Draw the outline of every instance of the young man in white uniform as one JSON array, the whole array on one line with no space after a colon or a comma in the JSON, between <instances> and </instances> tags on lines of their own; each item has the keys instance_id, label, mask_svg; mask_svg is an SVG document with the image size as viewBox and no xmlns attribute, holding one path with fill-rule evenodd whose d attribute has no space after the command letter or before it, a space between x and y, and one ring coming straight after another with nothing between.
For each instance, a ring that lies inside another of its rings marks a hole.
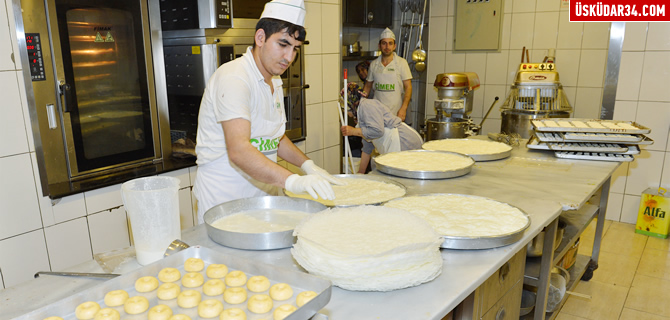
<instances>
[{"instance_id":1,"label":"young man in white uniform","mask_svg":"<svg viewBox=\"0 0 670 320\"><path fill-rule=\"evenodd\" d=\"M412 76L409 66L406 60L400 57L395 54L396 44L396 39L394 34L388 27L382 32L379 44L382 55L373 61L370 66L364 89L365 94L369 95L374 85L374 99L378 100L388 107L391 113L398 116L403 121L405 121L408 108L412 93L412 86L411 82Z\"/></svg>"},{"instance_id":2,"label":"young man in white uniform","mask_svg":"<svg viewBox=\"0 0 670 320\"><path fill-rule=\"evenodd\" d=\"M221 203L236 199L277 194L277 188L284 188L295 193L308 192L313 198L335 199L330 183L337 183L336 179L312 162L284 135L286 118L284 111L282 81L279 77L288 67L295 58L297 49L305 39L304 21L305 9L303 0L274 0L266 4L256 28L253 48L249 47L243 56L221 66L209 80L202 99L199 113L196 148L198 169L194 189L198 204L198 221L203 224L203 215L209 209ZM307 175L294 174L277 164L277 156L301 168Z\"/></svg>"}]
</instances>

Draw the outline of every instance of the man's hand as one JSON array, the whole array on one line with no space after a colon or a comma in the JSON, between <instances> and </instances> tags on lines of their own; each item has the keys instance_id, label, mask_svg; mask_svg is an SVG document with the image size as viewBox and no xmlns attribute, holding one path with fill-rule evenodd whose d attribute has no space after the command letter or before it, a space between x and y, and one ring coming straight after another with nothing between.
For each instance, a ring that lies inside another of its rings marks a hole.
<instances>
[{"instance_id":1,"label":"man's hand","mask_svg":"<svg viewBox=\"0 0 670 320\"><path fill-rule=\"evenodd\" d=\"M351 126L341 126L341 132L343 136L361 136L360 129L361 128L355 128Z\"/></svg>"},{"instance_id":2,"label":"man's hand","mask_svg":"<svg viewBox=\"0 0 670 320\"><path fill-rule=\"evenodd\" d=\"M306 192L315 199L322 198L326 200L335 200L335 195L330 183L320 176L310 174L303 176L297 174L293 174L286 179L285 184L285 189L291 192L298 194Z\"/></svg>"},{"instance_id":3,"label":"man's hand","mask_svg":"<svg viewBox=\"0 0 670 320\"><path fill-rule=\"evenodd\" d=\"M329 174L328 172L318 166L311 160L306 160L301 166L301 168L306 174L311 175L316 175L321 177L327 181L336 185L343 185L347 184L343 182Z\"/></svg>"},{"instance_id":4,"label":"man's hand","mask_svg":"<svg viewBox=\"0 0 670 320\"><path fill-rule=\"evenodd\" d=\"M406 116L406 108L400 108L397 114L397 115L404 123Z\"/></svg>"}]
</instances>

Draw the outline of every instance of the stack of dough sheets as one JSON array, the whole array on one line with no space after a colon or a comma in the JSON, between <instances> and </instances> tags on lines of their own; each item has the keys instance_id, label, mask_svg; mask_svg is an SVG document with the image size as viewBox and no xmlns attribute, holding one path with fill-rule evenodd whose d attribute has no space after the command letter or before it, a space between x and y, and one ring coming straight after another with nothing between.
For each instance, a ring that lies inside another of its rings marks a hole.
<instances>
[{"instance_id":1,"label":"stack of dough sheets","mask_svg":"<svg viewBox=\"0 0 670 320\"><path fill-rule=\"evenodd\" d=\"M437 195L411 196L389 202L384 205L393 208L404 209L429 222L434 229L440 234L446 236L477 237L494 237L509 234L520 230L525 227L528 222L528 217L519 209L504 203L481 197L449 194Z\"/></svg>"},{"instance_id":2,"label":"stack of dough sheets","mask_svg":"<svg viewBox=\"0 0 670 320\"><path fill-rule=\"evenodd\" d=\"M334 285L348 290L361 291L389 291L418 285L432 280L440 274L442 269L442 259L439 248L443 240L427 222L403 210L385 207L367 206L331 209L311 216L301 222L294 231L297 241L291 251L297 262L309 272L332 281Z\"/></svg>"}]
</instances>

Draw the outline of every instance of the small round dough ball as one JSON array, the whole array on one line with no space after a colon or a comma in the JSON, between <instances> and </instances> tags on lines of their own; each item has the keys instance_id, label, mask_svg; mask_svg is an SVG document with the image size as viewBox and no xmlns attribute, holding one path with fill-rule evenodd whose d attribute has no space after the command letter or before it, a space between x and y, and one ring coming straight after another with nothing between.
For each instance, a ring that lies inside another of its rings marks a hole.
<instances>
[{"instance_id":1,"label":"small round dough ball","mask_svg":"<svg viewBox=\"0 0 670 320\"><path fill-rule=\"evenodd\" d=\"M248 310L254 313L260 314L269 312L273 307L273 302L270 296L263 294L256 294L249 298L247 305Z\"/></svg>"},{"instance_id":2,"label":"small round dough ball","mask_svg":"<svg viewBox=\"0 0 670 320\"><path fill-rule=\"evenodd\" d=\"M114 307L123 305L125 302L129 297L128 293L124 290L112 290L114 291L110 291L105 295L104 300L105 305L109 307Z\"/></svg>"},{"instance_id":3,"label":"small round dough ball","mask_svg":"<svg viewBox=\"0 0 670 320\"><path fill-rule=\"evenodd\" d=\"M83 320L92 319L94 318L96 313L101 309L100 305L96 302L92 301L89 301L82 303L76 307L75 311L75 315L77 319Z\"/></svg>"},{"instance_id":4,"label":"small round dough ball","mask_svg":"<svg viewBox=\"0 0 670 320\"><path fill-rule=\"evenodd\" d=\"M173 312L171 308L165 305L159 304L150 309L148 313L148 320L168 320L173 314Z\"/></svg>"},{"instance_id":5,"label":"small round dough ball","mask_svg":"<svg viewBox=\"0 0 670 320\"><path fill-rule=\"evenodd\" d=\"M298 294L296 300L296 306L301 307L312 299L317 296L317 293L313 291L305 291Z\"/></svg>"},{"instance_id":6,"label":"small round dough ball","mask_svg":"<svg viewBox=\"0 0 670 320\"><path fill-rule=\"evenodd\" d=\"M272 286L269 291L270 297L274 300L281 301L286 300L292 297L293 295L293 290L290 285L289 285L285 283L277 283L279 284L272 285Z\"/></svg>"},{"instance_id":7,"label":"small round dough ball","mask_svg":"<svg viewBox=\"0 0 670 320\"><path fill-rule=\"evenodd\" d=\"M181 282L183 286L189 288L193 288L201 286L204 282L204 278L202 274L195 272L190 272L192 273L187 273L182 277L182 281Z\"/></svg>"},{"instance_id":8,"label":"small round dough ball","mask_svg":"<svg viewBox=\"0 0 670 320\"><path fill-rule=\"evenodd\" d=\"M177 303L180 307L185 308L192 308L197 307L201 300L201 296L200 292L193 290L185 290L180 293L177 299Z\"/></svg>"},{"instance_id":9,"label":"small round dough ball","mask_svg":"<svg viewBox=\"0 0 670 320\"><path fill-rule=\"evenodd\" d=\"M103 308L97 312L94 318L94 320L120 320L120 314L117 310L110 308Z\"/></svg>"},{"instance_id":10,"label":"small round dough ball","mask_svg":"<svg viewBox=\"0 0 670 320\"><path fill-rule=\"evenodd\" d=\"M126 300L124 304L124 311L129 314L139 314L145 312L149 307L149 303L148 299L142 296L135 296Z\"/></svg>"},{"instance_id":11,"label":"small round dough ball","mask_svg":"<svg viewBox=\"0 0 670 320\"><path fill-rule=\"evenodd\" d=\"M246 284L247 280L247 276L241 271L237 270L229 273L225 276L225 282L227 286L235 287L238 286L242 286Z\"/></svg>"},{"instance_id":12,"label":"small round dough ball","mask_svg":"<svg viewBox=\"0 0 670 320\"><path fill-rule=\"evenodd\" d=\"M199 272L203 270L205 265L203 260L198 258L189 258L184 262L184 267L185 271L190 272Z\"/></svg>"},{"instance_id":13,"label":"small round dough ball","mask_svg":"<svg viewBox=\"0 0 670 320\"><path fill-rule=\"evenodd\" d=\"M288 315L292 313L297 309L295 306L288 304L278 306L273 313L273 316L274 320L281 320L285 319Z\"/></svg>"},{"instance_id":14,"label":"small round dough ball","mask_svg":"<svg viewBox=\"0 0 670 320\"><path fill-rule=\"evenodd\" d=\"M239 304L245 302L247 298L247 294L246 289L245 289L241 287L232 287L226 289L223 294L223 298L226 303L233 304Z\"/></svg>"},{"instance_id":15,"label":"small round dough ball","mask_svg":"<svg viewBox=\"0 0 670 320\"><path fill-rule=\"evenodd\" d=\"M49 317L42 319L44 320L65 320L61 317L55 316L51 316Z\"/></svg>"},{"instance_id":16,"label":"small round dough ball","mask_svg":"<svg viewBox=\"0 0 670 320\"><path fill-rule=\"evenodd\" d=\"M250 277L247 283L247 287L249 291L256 292L256 293L265 291L269 289L270 287L270 282L268 278L264 276L253 276L251 277Z\"/></svg>"},{"instance_id":17,"label":"small round dough ball","mask_svg":"<svg viewBox=\"0 0 670 320\"><path fill-rule=\"evenodd\" d=\"M157 279L155 277L151 276L146 276L140 278L136 280L135 284L135 288L137 292L141 292L142 293L146 292L150 292L154 290L158 287L159 283Z\"/></svg>"},{"instance_id":18,"label":"small round dough ball","mask_svg":"<svg viewBox=\"0 0 670 320\"><path fill-rule=\"evenodd\" d=\"M220 316L220 320L246 320L247 318L245 311L239 308L230 308L223 311Z\"/></svg>"},{"instance_id":19,"label":"small round dough ball","mask_svg":"<svg viewBox=\"0 0 670 320\"><path fill-rule=\"evenodd\" d=\"M158 279L162 282L166 283L167 282L174 282L178 281L181 277L181 274L179 270L175 268L171 268L167 267L169 268L164 268L160 271L158 275Z\"/></svg>"},{"instance_id":20,"label":"small round dough ball","mask_svg":"<svg viewBox=\"0 0 670 320\"><path fill-rule=\"evenodd\" d=\"M228 272L228 267L224 264L211 264L206 268L206 273L207 277L214 279L219 279L225 277Z\"/></svg>"},{"instance_id":21,"label":"small round dough ball","mask_svg":"<svg viewBox=\"0 0 670 320\"><path fill-rule=\"evenodd\" d=\"M174 283L164 283L159 287L157 291L157 295L158 299L163 300L169 300L177 298L181 291L181 290L180 286Z\"/></svg>"},{"instance_id":22,"label":"small round dough ball","mask_svg":"<svg viewBox=\"0 0 670 320\"><path fill-rule=\"evenodd\" d=\"M199 317L208 319L218 317L224 309L222 302L214 299L209 299L203 301L199 303L198 308L198 313Z\"/></svg>"},{"instance_id":23,"label":"small round dough ball","mask_svg":"<svg viewBox=\"0 0 670 320\"><path fill-rule=\"evenodd\" d=\"M192 319L188 316L183 314L177 314L170 317L169 320L190 320Z\"/></svg>"},{"instance_id":24,"label":"small round dough ball","mask_svg":"<svg viewBox=\"0 0 670 320\"><path fill-rule=\"evenodd\" d=\"M203 286L203 293L208 296L214 296L223 294L225 290L225 285L223 281L219 279L209 279Z\"/></svg>"}]
</instances>

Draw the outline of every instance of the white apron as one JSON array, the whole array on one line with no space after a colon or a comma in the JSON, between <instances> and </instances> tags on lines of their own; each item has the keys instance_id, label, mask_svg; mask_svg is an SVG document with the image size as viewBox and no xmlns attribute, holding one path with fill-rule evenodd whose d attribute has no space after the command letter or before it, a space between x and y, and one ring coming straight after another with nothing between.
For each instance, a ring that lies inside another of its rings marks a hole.
<instances>
[{"instance_id":1,"label":"white apron","mask_svg":"<svg viewBox=\"0 0 670 320\"><path fill-rule=\"evenodd\" d=\"M261 182L252 178L231 162L228 156L224 156L205 165L198 166L194 190L198 203L197 208L198 224L204 223L203 217L205 212L211 208L221 203L237 199L270 195L278 195L278 188ZM272 161L277 163L277 152L280 140L285 132L285 120L283 100L283 93L281 87L275 87L274 102L274 107L276 114L271 120L265 119L256 119L257 123L251 125L262 128L257 136L250 138L250 143Z\"/></svg>"},{"instance_id":2,"label":"white apron","mask_svg":"<svg viewBox=\"0 0 670 320\"><path fill-rule=\"evenodd\" d=\"M384 133L382 137L372 140L372 142L375 147L380 154L384 154L392 152L397 152L401 151L401 145L400 141L399 132L397 128L390 129L388 128L384 128Z\"/></svg>"},{"instance_id":3,"label":"white apron","mask_svg":"<svg viewBox=\"0 0 670 320\"><path fill-rule=\"evenodd\" d=\"M374 80L374 87L375 91L374 98L378 100L388 107L390 112L394 115L398 115L397 114L402 105L404 88L401 78L400 67L397 62L399 58L394 54L394 58L388 66L384 67L380 60L379 66L382 68L382 72L375 73Z\"/></svg>"}]
</instances>

